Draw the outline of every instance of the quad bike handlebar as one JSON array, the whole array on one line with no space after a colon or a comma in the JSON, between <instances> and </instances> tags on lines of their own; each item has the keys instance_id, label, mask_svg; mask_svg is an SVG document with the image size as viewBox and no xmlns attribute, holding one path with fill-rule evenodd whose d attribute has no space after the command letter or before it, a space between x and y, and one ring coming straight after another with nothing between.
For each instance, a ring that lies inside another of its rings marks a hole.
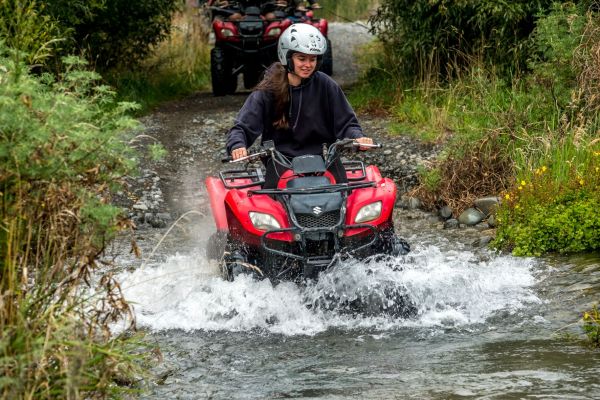
<instances>
[{"instance_id":1,"label":"quad bike handlebar","mask_svg":"<svg viewBox=\"0 0 600 400\"><path fill-rule=\"evenodd\" d=\"M372 149L379 149L384 146L380 143L367 144L365 143L360 143L352 139L341 139L333 143L326 149L324 143L324 153L326 160L331 160L339 154L339 149L357 149L361 148ZM272 141L268 141L263 144L260 150L244 157L233 160L232 156L225 156L221 158L222 163L252 162L267 156L280 158L284 156L274 148Z\"/></svg>"}]
</instances>

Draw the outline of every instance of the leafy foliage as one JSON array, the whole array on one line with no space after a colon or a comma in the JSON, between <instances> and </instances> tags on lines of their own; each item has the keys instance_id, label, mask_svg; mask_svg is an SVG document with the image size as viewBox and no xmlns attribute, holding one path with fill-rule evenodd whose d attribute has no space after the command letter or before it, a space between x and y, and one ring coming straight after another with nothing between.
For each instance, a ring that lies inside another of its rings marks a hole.
<instances>
[{"instance_id":1,"label":"leafy foliage","mask_svg":"<svg viewBox=\"0 0 600 400\"><path fill-rule=\"evenodd\" d=\"M451 76L459 69L471 63L474 58L488 64L493 64L500 68L513 71L524 66L530 47L528 39L533 30L537 19L548 12L553 2L552 0L521 1L467 0L383 0L377 14L372 19L374 32L383 40L389 44L388 48L395 53L400 70L409 77L423 78L430 74L446 76Z\"/></svg>"},{"instance_id":2,"label":"leafy foliage","mask_svg":"<svg viewBox=\"0 0 600 400\"><path fill-rule=\"evenodd\" d=\"M0 41L4 41L9 48L18 49L18 56L24 58L27 64L32 65L45 62L52 56L55 49L61 40L61 30L58 22L48 15L44 15L44 5L35 0L1 0L0 5Z\"/></svg>"},{"instance_id":3,"label":"leafy foliage","mask_svg":"<svg viewBox=\"0 0 600 400\"><path fill-rule=\"evenodd\" d=\"M583 329L588 338L590 345L596 347L600 347L600 312L597 305L595 305L589 310L583 313Z\"/></svg>"},{"instance_id":4,"label":"leafy foliage","mask_svg":"<svg viewBox=\"0 0 600 400\"><path fill-rule=\"evenodd\" d=\"M554 3L551 8L551 12L546 16L538 20L532 36L533 51L528 61L529 66L533 72L535 83L542 86L552 93L556 106L563 110L568 106L573 106L572 94L578 85L577 78L581 71L574 63L575 54L581 43L587 21L586 14L586 9L571 3Z\"/></svg>"},{"instance_id":5,"label":"leafy foliage","mask_svg":"<svg viewBox=\"0 0 600 400\"><path fill-rule=\"evenodd\" d=\"M138 63L147 56L152 46L166 38L171 27L171 17L178 8L181 2L173 0L103 0L102 6L90 13L81 15L76 19L70 18L71 26L73 30L72 38L78 49L84 52L93 64L102 69L117 65L130 66ZM55 0L58 4L51 10L55 18L70 12L70 1L62 0Z\"/></svg>"},{"instance_id":6,"label":"leafy foliage","mask_svg":"<svg viewBox=\"0 0 600 400\"><path fill-rule=\"evenodd\" d=\"M553 171L545 166L536 169L530 180L521 179L513 191L504 194L504 201L498 213L499 228L494 243L497 247L512 249L513 254L522 256L539 255L549 252L570 253L600 250L600 215L598 211L600 204L600 151L596 151L588 162L579 166L572 166L569 175L559 181Z\"/></svg>"},{"instance_id":7,"label":"leafy foliage","mask_svg":"<svg viewBox=\"0 0 600 400\"><path fill-rule=\"evenodd\" d=\"M79 54L86 57L90 63L100 69L105 69L119 65L130 66L137 64L148 55L152 47L167 37L171 27L171 16L180 7L180 2L175 0L93 0L89 1L49 0L5 0L0 5L0 39L4 38L10 46L27 54L30 62L44 60L53 54L59 57L69 54ZM47 47L54 42L53 52ZM54 58L57 63L61 60Z\"/></svg>"},{"instance_id":8,"label":"leafy foliage","mask_svg":"<svg viewBox=\"0 0 600 400\"><path fill-rule=\"evenodd\" d=\"M108 325L129 315L130 311L110 268L99 263L105 242L129 225L120 216L120 211L110 204L109 188L115 188L123 175L129 173L135 161L127 142L138 123L125 114L133 104L114 104L114 93L104 86L96 86L99 75L82 69L86 64L73 57L64 60L67 70L56 79L49 75L33 76L6 54L8 50L0 44L0 304L0 376L0 398L92 398L129 390L114 383L131 382L141 370L138 339L111 335Z\"/></svg>"}]
</instances>

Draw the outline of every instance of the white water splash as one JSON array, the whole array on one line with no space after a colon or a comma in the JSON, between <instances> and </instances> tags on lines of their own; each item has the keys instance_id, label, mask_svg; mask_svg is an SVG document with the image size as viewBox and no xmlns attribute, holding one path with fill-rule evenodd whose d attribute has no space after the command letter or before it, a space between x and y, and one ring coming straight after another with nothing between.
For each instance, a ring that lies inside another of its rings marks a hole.
<instances>
[{"instance_id":1,"label":"white water splash","mask_svg":"<svg viewBox=\"0 0 600 400\"><path fill-rule=\"evenodd\" d=\"M239 277L233 283L222 280L214 263L210 263L200 254L170 256L163 264L145 266L120 277L127 299L134 303L138 325L154 330L181 329L185 330L236 331L258 330L287 335L313 335L331 328L352 329L364 328L386 331L408 326L461 327L483 322L497 311L513 313L532 304L539 304L540 300L531 288L536 280L533 274L534 260L490 255L488 261L481 261L470 251L462 250L442 252L436 245L415 248L405 259L365 263L349 260L321 276L319 282L300 287L292 283L282 283L274 286L267 280L258 281L246 276ZM415 307L411 318L401 318L389 312L399 300L410 302Z\"/></svg>"}]
</instances>

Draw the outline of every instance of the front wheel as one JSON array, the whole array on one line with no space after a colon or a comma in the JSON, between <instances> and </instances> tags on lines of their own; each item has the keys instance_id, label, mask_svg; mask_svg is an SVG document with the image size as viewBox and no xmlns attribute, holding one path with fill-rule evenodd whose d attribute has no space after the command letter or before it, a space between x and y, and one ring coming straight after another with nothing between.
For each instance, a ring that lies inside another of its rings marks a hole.
<instances>
[{"instance_id":1,"label":"front wheel","mask_svg":"<svg viewBox=\"0 0 600 400\"><path fill-rule=\"evenodd\" d=\"M220 47L216 47L211 50L211 75L212 89L214 96L223 96L227 94L231 94L235 92L237 84L237 79L232 73L231 63L228 59L226 51Z\"/></svg>"},{"instance_id":2,"label":"front wheel","mask_svg":"<svg viewBox=\"0 0 600 400\"><path fill-rule=\"evenodd\" d=\"M207 242L206 247L206 255L208 259L217 260L221 260L223 257L226 249L227 243L227 233L225 232L217 231L210 236Z\"/></svg>"},{"instance_id":3,"label":"front wheel","mask_svg":"<svg viewBox=\"0 0 600 400\"><path fill-rule=\"evenodd\" d=\"M387 254L395 257L408 254L410 251L410 244L404 239L396 235L393 229L389 229L382 232L380 234L382 245L381 251L385 254Z\"/></svg>"},{"instance_id":4,"label":"front wheel","mask_svg":"<svg viewBox=\"0 0 600 400\"><path fill-rule=\"evenodd\" d=\"M249 67L245 71L243 75L244 87L247 89L253 89L258 83L260 79L262 73L260 69L257 69L260 67L255 67L254 69Z\"/></svg>"}]
</instances>

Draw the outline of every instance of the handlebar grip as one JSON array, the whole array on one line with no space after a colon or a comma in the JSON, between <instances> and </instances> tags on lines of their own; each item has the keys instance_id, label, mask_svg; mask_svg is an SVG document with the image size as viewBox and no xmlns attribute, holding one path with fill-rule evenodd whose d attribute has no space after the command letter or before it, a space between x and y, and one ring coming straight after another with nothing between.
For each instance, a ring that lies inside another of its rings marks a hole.
<instances>
[{"instance_id":1,"label":"handlebar grip","mask_svg":"<svg viewBox=\"0 0 600 400\"><path fill-rule=\"evenodd\" d=\"M381 148L384 146L380 143L374 143L370 144L364 143L353 142L352 145L353 146L357 148L361 147L370 148Z\"/></svg>"}]
</instances>

